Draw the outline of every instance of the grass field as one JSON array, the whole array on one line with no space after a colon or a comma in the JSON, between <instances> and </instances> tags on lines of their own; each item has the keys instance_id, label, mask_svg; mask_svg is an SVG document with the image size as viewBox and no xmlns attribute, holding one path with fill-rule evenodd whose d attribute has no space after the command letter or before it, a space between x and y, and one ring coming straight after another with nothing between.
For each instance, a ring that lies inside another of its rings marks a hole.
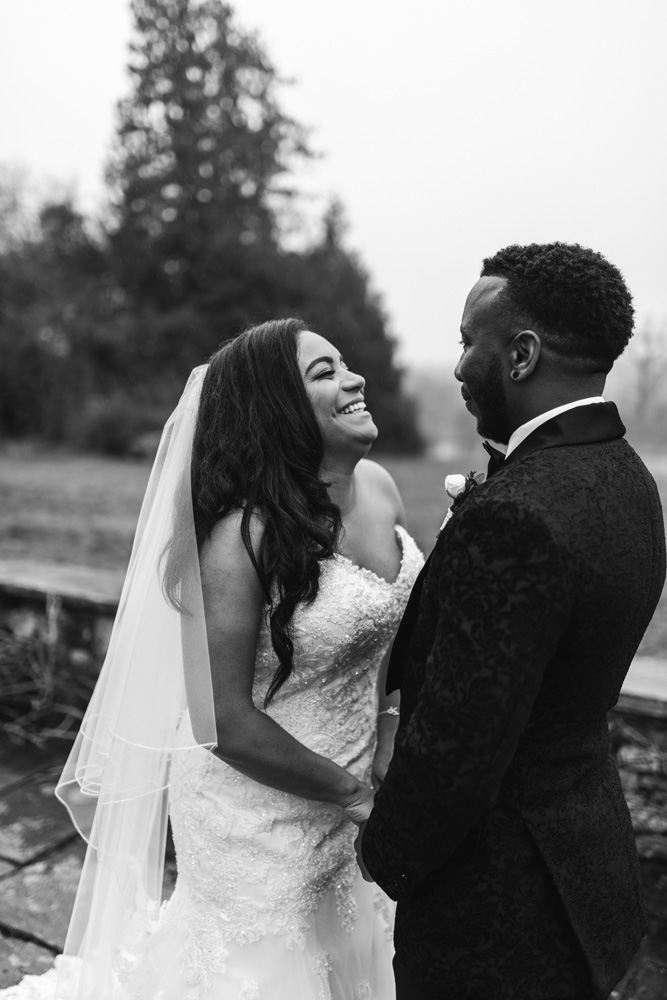
<instances>
[{"instance_id":1,"label":"grass field","mask_svg":"<svg viewBox=\"0 0 667 1000\"><path fill-rule=\"evenodd\" d=\"M151 463L125 461L22 447L3 449L0 453L0 559L26 559L123 569L128 562L134 530ZM409 458L376 456L395 477L405 502L410 529L425 554L431 550L446 508L442 479L449 472L468 472L471 467L485 469L485 455L480 446L478 452L451 456L445 463L432 457ZM667 589L640 649L643 654L667 657ZM663 454L641 453L656 478L667 511L667 457Z\"/></svg>"}]
</instances>

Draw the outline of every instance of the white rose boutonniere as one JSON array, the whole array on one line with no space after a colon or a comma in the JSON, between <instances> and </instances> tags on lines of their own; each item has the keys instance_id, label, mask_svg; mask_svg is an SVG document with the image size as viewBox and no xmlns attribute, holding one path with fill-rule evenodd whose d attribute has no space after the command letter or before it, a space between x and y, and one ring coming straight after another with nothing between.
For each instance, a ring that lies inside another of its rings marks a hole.
<instances>
[{"instance_id":1,"label":"white rose boutonniere","mask_svg":"<svg viewBox=\"0 0 667 1000\"><path fill-rule=\"evenodd\" d=\"M454 509L462 503L472 490L483 483L485 479L485 473L473 470L466 476L459 474L448 475L444 481L444 486L446 494L452 501L441 526L439 530L438 535L440 534L451 517Z\"/></svg>"}]
</instances>

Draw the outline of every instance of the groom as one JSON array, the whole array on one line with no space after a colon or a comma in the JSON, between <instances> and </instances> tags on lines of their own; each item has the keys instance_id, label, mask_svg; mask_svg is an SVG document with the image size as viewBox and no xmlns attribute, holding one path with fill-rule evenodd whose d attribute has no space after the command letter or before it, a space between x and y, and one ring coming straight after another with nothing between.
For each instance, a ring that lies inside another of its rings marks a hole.
<instances>
[{"instance_id":1,"label":"groom","mask_svg":"<svg viewBox=\"0 0 667 1000\"><path fill-rule=\"evenodd\" d=\"M615 404L602 400L605 377L632 335L632 299L618 270L597 253L576 245L510 246L483 262L482 276L467 297L461 330L463 350L455 375L481 435L505 446L506 457L488 480L459 499L414 590L394 645L387 689L401 688L401 711L395 753L361 839L362 858L370 876L398 902L395 931L397 996L399 1000L604 1000L624 974L642 938L644 926L637 858L629 815L609 748L606 718L656 606L665 579L665 539L660 503L653 479L629 444Z\"/></svg>"}]
</instances>

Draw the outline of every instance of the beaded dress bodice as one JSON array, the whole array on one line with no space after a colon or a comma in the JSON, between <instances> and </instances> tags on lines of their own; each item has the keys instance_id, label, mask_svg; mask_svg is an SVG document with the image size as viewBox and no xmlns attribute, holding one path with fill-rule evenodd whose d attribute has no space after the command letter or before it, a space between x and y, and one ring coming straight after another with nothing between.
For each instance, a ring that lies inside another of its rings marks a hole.
<instances>
[{"instance_id":1,"label":"beaded dress bodice","mask_svg":"<svg viewBox=\"0 0 667 1000\"><path fill-rule=\"evenodd\" d=\"M322 565L318 596L312 604L299 606L293 620L294 646L294 671L269 707L268 713L303 744L347 768L375 729L377 672L380 660L397 628L414 580L423 561L417 546L404 529L397 527L397 533L403 553L397 580L389 582L338 554ZM261 707L278 662L272 647L267 625L260 634L256 664L254 700Z\"/></svg>"}]
</instances>

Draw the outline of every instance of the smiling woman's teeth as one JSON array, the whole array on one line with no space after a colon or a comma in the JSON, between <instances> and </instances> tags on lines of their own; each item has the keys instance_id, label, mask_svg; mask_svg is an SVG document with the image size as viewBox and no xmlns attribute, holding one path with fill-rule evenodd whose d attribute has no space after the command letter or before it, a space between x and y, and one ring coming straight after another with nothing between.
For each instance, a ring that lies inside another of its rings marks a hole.
<instances>
[{"instance_id":1,"label":"smiling woman's teeth","mask_svg":"<svg viewBox=\"0 0 667 1000\"><path fill-rule=\"evenodd\" d=\"M358 403L351 404L340 411L342 415L343 414L349 414L355 412L362 411L366 409L365 402L356 402Z\"/></svg>"}]
</instances>

